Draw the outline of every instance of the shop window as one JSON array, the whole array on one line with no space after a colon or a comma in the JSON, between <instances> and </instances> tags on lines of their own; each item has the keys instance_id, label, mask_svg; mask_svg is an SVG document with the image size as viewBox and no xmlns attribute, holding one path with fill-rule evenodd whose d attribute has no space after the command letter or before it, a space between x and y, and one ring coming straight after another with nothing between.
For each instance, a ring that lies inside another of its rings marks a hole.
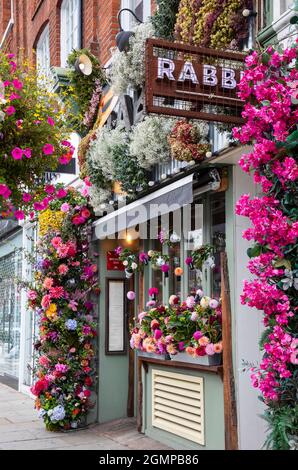
<instances>
[{"instance_id":1,"label":"shop window","mask_svg":"<svg viewBox=\"0 0 298 470\"><path fill-rule=\"evenodd\" d=\"M81 45L81 0L63 0L61 7L61 66L66 68L67 64L67 59L69 55L73 49L80 49Z\"/></svg>"},{"instance_id":2,"label":"shop window","mask_svg":"<svg viewBox=\"0 0 298 470\"><path fill-rule=\"evenodd\" d=\"M220 256L221 252L225 250L226 242L226 226L225 219L226 221L225 206L225 193L221 192L216 194L212 197L210 202L211 222L211 242L214 247L215 267L211 272L211 295L217 298L220 298L221 288Z\"/></svg>"},{"instance_id":3,"label":"shop window","mask_svg":"<svg viewBox=\"0 0 298 470\"><path fill-rule=\"evenodd\" d=\"M201 246L205 241L203 221L203 201L199 200L194 204L192 204L191 211L191 224L190 229L185 235L185 257L190 256L192 251ZM188 278L187 289L187 294L195 295L197 288L203 288L203 276L202 272L196 269L190 269L186 267L184 268L188 270L187 274Z\"/></svg>"},{"instance_id":4,"label":"shop window","mask_svg":"<svg viewBox=\"0 0 298 470\"><path fill-rule=\"evenodd\" d=\"M43 76L48 77L50 74L50 45L49 24L44 29L37 43L36 49L37 67L39 76Z\"/></svg>"}]
</instances>

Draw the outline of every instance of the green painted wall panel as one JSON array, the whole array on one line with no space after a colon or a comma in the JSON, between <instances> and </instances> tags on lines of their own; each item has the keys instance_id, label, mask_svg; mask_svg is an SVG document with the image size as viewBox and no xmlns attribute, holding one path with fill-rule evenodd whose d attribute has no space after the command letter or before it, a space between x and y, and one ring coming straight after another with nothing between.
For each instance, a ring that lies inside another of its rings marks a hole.
<instances>
[{"instance_id":1,"label":"green painted wall panel","mask_svg":"<svg viewBox=\"0 0 298 470\"><path fill-rule=\"evenodd\" d=\"M190 371L186 369L175 369L164 366L158 366L154 365L149 367L147 374L144 374L144 389L145 393L144 400L146 404L144 410L144 430L146 435L163 443L177 450L223 450L225 446L224 433L224 420L223 397L223 383L220 377L211 373L204 373L200 371ZM201 377L204 379L205 426L205 441L206 445L202 446L191 441L180 437L152 426L152 413L151 409L152 397L152 368L166 371Z\"/></svg>"}]
</instances>

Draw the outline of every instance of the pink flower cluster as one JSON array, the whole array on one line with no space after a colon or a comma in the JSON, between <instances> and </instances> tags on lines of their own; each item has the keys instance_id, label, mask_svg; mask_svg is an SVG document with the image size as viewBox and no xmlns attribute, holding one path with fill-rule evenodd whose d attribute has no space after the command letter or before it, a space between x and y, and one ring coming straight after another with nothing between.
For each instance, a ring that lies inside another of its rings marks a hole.
<instances>
[{"instance_id":1,"label":"pink flower cluster","mask_svg":"<svg viewBox=\"0 0 298 470\"><path fill-rule=\"evenodd\" d=\"M298 109L293 103L293 98L297 99L297 91L295 85L298 79L298 70L292 65L297 56L297 45L280 53L270 47L264 52L254 52L246 58L246 70L239 86L239 97L246 102L242 116L246 123L240 128L235 128L233 134L242 144L253 143L254 147L251 153L243 155L239 163L245 172L252 171L255 183L261 185L264 195L252 199L245 193L236 204L236 214L250 218L252 226L242 234L248 240L254 240L261 249L258 255L249 261L249 270L256 278L252 281L245 281L241 302L262 311L264 324L268 329L268 337L264 345L264 356L258 371L253 371L252 384L260 389L266 401L279 400L282 381L292 376L291 366L297 364L298 339L293 336L295 332L289 327L289 323L296 313L297 308L291 304L291 298L280 282L290 271L284 268L292 263L287 258L288 249L298 243L298 222L280 202L276 187L276 181L284 192L291 192L291 186L298 178L298 166L296 160L287 149L288 141L296 127L298 115Z\"/></svg>"}]
</instances>

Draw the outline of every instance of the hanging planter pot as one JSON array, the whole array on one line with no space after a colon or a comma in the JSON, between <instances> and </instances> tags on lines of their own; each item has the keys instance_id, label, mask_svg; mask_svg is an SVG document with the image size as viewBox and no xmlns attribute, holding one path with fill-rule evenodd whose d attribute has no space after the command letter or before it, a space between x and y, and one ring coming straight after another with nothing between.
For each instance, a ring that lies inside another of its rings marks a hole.
<instances>
[{"instance_id":1,"label":"hanging planter pot","mask_svg":"<svg viewBox=\"0 0 298 470\"><path fill-rule=\"evenodd\" d=\"M133 275L134 273L133 272L126 269L125 270L125 275L127 279L130 279Z\"/></svg>"}]
</instances>

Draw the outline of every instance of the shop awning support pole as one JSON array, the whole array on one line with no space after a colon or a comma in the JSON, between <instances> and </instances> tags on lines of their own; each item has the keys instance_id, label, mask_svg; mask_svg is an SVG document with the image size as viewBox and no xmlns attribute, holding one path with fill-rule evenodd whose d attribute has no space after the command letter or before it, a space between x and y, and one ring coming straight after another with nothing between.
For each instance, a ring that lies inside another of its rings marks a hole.
<instances>
[{"instance_id":1,"label":"shop awning support pole","mask_svg":"<svg viewBox=\"0 0 298 470\"><path fill-rule=\"evenodd\" d=\"M235 385L233 369L232 344L232 329L230 293L227 254L223 251L220 255L221 267L221 288L222 310L222 326L223 348L223 374L224 396L224 410L225 432L225 450L238 450L237 411L235 393Z\"/></svg>"}]
</instances>

